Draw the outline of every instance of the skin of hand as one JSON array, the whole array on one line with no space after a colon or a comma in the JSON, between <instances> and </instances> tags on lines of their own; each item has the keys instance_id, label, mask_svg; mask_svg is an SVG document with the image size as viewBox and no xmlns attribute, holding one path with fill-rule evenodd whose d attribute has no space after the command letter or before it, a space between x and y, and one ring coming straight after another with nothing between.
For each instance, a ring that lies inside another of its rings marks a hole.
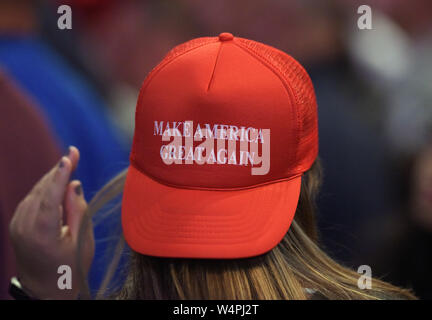
<instances>
[{"instance_id":1,"label":"skin of hand","mask_svg":"<svg viewBox=\"0 0 432 320\"><path fill-rule=\"evenodd\" d=\"M9 230L17 264L17 276L27 294L38 299L77 299L80 290L76 259L77 255L79 229L84 215L87 209L87 205L83 192L81 183L77 180L69 181L72 173L78 165L79 157L79 150L70 146L68 155L62 157L55 167L42 177L28 194L19 204L10 223ZM86 276L89 271L94 254L94 240L93 229L90 224L84 232L83 249L81 254L83 266ZM60 265L70 266L72 279L70 289L60 289L58 285L59 279L65 271L58 273Z\"/></svg>"}]
</instances>

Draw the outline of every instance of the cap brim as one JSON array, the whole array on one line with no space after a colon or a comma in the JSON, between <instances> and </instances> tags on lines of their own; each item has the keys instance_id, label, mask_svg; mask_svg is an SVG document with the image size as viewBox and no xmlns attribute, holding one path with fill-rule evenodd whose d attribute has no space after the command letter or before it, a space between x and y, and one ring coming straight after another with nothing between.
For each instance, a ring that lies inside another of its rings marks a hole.
<instances>
[{"instance_id":1,"label":"cap brim","mask_svg":"<svg viewBox=\"0 0 432 320\"><path fill-rule=\"evenodd\" d=\"M213 191L175 188L155 181L130 165L127 175L122 202L122 225L126 241L134 251L151 256L181 258L212 258L219 259L244 258L260 255L274 248L282 239L288 230L294 217L299 197L301 184L301 176L288 180L248 189L229 191Z\"/></svg>"}]
</instances>

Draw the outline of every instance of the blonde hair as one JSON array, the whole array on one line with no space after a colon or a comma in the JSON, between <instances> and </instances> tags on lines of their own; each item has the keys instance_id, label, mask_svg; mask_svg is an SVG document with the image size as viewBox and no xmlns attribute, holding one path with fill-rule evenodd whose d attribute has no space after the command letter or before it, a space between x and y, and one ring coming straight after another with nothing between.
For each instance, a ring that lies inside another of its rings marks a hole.
<instances>
[{"instance_id":1,"label":"blonde hair","mask_svg":"<svg viewBox=\"0 0 432 320\"><path fill-rule=\"evenodd\" d=\"M284 239L272 251L254 258L225 260L161 258L146 256L132 251L127 278L122 288L111 297L119 299L307 299L311 298L332 299L416 299L409 290L399 288L374 278L371 289L360 289L357 283L360 275L334 261L319 248L315 219L315 200L321 181L321 167L317 160L310 170L303 175L300 197L294 220ZM82 233L94 213L98 211L123 191L126 170L120 174L104 187L90 202L89 211L83 224ZM116 249L117 252L109 268L98 297L107 298L106 294L111 279L116 270L117 263L125 241L120 239ZM88 287L83 270L81 270L81 286L88 295Z\"/></svg>"}]
</instances>

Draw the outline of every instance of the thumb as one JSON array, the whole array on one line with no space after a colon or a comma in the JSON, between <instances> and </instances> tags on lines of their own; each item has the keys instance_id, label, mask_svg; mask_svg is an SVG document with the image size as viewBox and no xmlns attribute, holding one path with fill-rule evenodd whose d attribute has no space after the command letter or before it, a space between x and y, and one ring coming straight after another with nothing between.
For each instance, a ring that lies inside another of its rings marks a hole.
<instances>
[{"instance_id":1,"label":"thumb","mask_svg":"<svg viewBox=\"0 0 432 320\"><path fill-rule=\"evenodd\" d=\"M67 188L66 193L66 197L65 201L64 206L66 213L66 224L68 225L70 233L73 239L77 239L79 232L80 225L83 217L87 209L87 203L84 197L82 185L80 181L76 180L70 182Z\"/></svg>"}]
</instances>

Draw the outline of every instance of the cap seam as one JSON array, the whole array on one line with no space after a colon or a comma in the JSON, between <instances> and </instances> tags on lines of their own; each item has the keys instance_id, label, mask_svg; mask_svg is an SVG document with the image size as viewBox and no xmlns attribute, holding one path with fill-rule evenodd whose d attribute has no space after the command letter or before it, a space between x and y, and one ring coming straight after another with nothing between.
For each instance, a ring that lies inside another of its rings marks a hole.
<instances>
[{"instance_id":1,"label":"cap seam","mask_svg":"<svg viewBox=\"0 0 432 320\"><path fill-rule=\"evenodd\" d=\"M180 57L190 52L205 46L208 45L212 44L217 43L216 38L210 40L212 40L212 41L205 43L199 45L195 47L189 49L184 52L180 53L179 54L164 62L155 67L146 78L144 81L140 91L144 91L156 74L158 74L162 69L175 60Z\"/></svg>"},{"instance_id":2,"label":"cap seam","mask_svg":"<svg viewBox=\"0 0 432 320\"><path fill-rule=\"evenodd\" d=\"M219 57L221 50L222 46L222 42L220 42L220 43L216 57L214 65L210 79L209 83L207 87L207 93L210 89L210 87L213 81L214 76L216 68L219 58Z\"/></svg>"},{"instance_id":3,"label":"cap seam","mask_svg":"<svg viewBox=\"0 0 432 320\"><path fill-rule=\"evenodd\" d=\"M165 67L172 62L178 58L194 50L202 47L208 45L213 44L218 42L216 38L210 38L211 41L206 43L201 44L195 47L189 49L184 52L179 54L164 62L161 63L163 64L159 64L154 68L153 68L144 80L141 86L139 93L135 110L135 120L136 122L138 112L138 108L141 104L143 94L145 90L150 83L153 78ZM131 156L133 156L135 153L132 148ZM134 141L135 139L135 132L134 134Z\"/></svg>"}]
</instances>

